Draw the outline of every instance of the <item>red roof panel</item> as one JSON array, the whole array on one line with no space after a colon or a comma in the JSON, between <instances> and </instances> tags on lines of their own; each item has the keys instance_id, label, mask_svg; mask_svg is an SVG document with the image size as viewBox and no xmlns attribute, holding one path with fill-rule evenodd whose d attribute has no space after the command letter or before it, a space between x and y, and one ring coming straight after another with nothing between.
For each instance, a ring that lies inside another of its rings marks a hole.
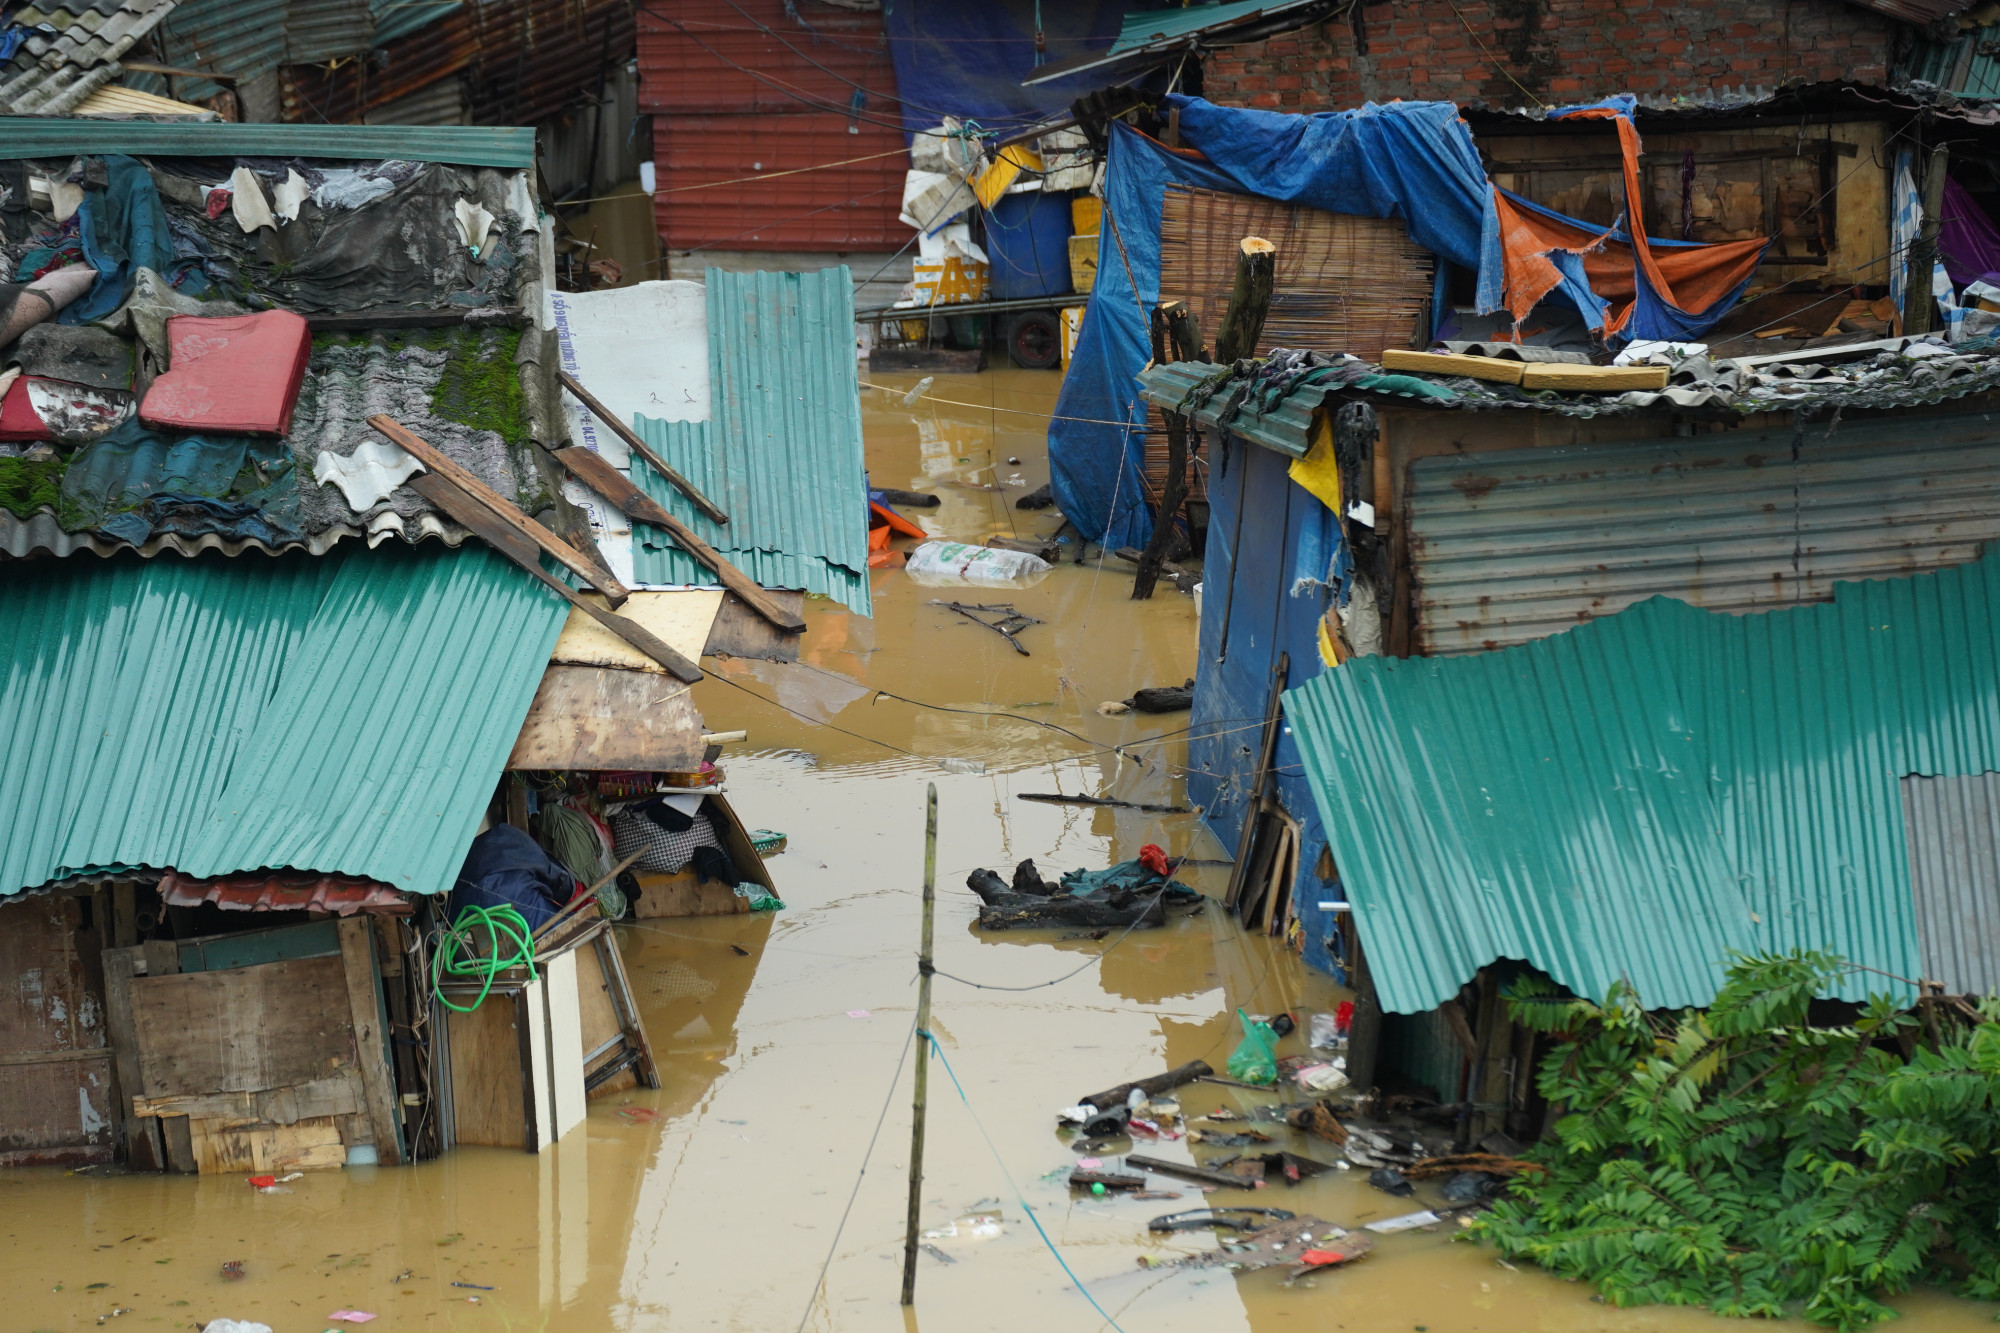
<instances>
[{"instance_id":1,"label":"red roof panel","mask_svg":"<svg viewBox=\"0 0 2000 1333\"><path fill-rule=\"evenodd\" d=\"M316 910L348 916L357 912L408 916L413 910L408 896L388 885L363 878L332 875L256 873L203 880L191 879L169 870L158 883L163 900L173 906L191 907L207 902L229 911Z\"/></svg>"},{"instance_id":2,"label":"red roof panel","mask_svg":"<svg viewBox=\"0 0 2000 1333\"><path fill-rule=\"evenodd\" d=\"M658 227L670 249L893 251L909 241L913 231L897 221L908 162L902 132L861 122L851 134L849 117L838 113L772 116L656 116L655 149L660 194L655 198Z\"/></svg>"},{"instance_id":3,"label":"red roof panel","mask_svg":"<svg viewBox=\"0 0 2000 1333\"><path fill-rule=\"evenodd\" d=\"M671 6L638 9L641 111L698 114L766 112L790 113L849 108L857 91L864 95L866 116L892 122L898 118L895 77L880 11L848 11L821 4L809 5L810 22L782 0L678 0Z\"/></svg>"}]
</instances>

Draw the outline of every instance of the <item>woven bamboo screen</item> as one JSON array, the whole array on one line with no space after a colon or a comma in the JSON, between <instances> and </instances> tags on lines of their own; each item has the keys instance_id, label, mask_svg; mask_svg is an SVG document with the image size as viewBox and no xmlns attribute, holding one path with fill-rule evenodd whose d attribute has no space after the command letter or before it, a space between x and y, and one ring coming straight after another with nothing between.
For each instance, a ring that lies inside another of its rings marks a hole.
<instances>
[{"instance_id":1,"label":"woven bamboo screen","mask_svg":"<svg viewBox=\"0 0 2000 1333\"><path fill-rule=\"evenodd\" d=\"M1210 345L1228 302L1241 238L1257 234L1277 246L1273 299L1257 350L1260 356L1274 347L1303 348L1328 353L1349 352L1374 361L1385 348L1418 346L1418 320L1427 313L1433 285L1433 256L1409 239L1402 222L1337 214L1254 197L1182 187L1167 188L1162 206L1160 299L1186 301Z\"/></svg>"}]
</instances>

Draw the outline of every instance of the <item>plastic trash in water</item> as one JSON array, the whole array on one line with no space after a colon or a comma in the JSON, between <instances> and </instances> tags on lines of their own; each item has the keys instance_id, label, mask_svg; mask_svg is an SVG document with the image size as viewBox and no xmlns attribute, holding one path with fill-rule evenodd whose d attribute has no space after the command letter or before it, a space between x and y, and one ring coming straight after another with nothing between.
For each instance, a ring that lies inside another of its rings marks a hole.
<instances>
[{"instance_id":1,"label":"plastic trash in water","mask_svg":"<svg viewBox=\"0 0 2000 1333\"><path fill-rule=\"evenodd\" d=\"M1252 1020L1238 1008L1237 1014L1245 1036L1227 1063L1227 1076L1242 1082L1260 1085L1270 1085L1276 1080L1276 1034L1268 1023Z\"/></svg>"},{"instance_id":2,"label":"plastic trash in water","mask_svg":"<svg viewBox=\"0 0 2000 1333\"><path fill-rule=\"evenodd\" d=\"M952 757L946 757L939 762L944 771L958 774L981 775L987 771L986 763L982 760Z\"/></svg>"},{"instance_id":3,"label":"plastic trash in water","mask_svg":"<svg viewBox=\"0 0 2000 1333\"><path fill-rule=\"evenodd\" d=\"M270 1326L262 1323L221 1318L209 1322L203 1326L204 1333L274 1333Z\"/></svg>"},{"instance_id":4,"label":"plastic trash in water","mask_svg":"<svg viewBox=\"0 0 2000 1333\"><path fill-rule=\"evenodd\" d=\"M1314 1012L1309 1017L1308 1030L1309 1044L1312 1048L1322 1050L1336 1050L1345 1044L1337 1030L1336 1015L1332 1012Z\"/></svg>"},{"instance_id":5,"label":"plastic trash in water","mask_svg":"<svg viewBox=\"0 0 2000 1333\"><path fill-rule=\"evenodd\" d=\"M934 381L934 376L925 376L916 383L902 398L902 405L906 407L913 407L931 387Z\"/></svg>"},{"instance_id":6,"label":"plastic trash in water","mask_svg":"<svg viewBox=\"0 0 2000 1333\"><path fill-rule=\"evenodd\" d=\"M921 545L909 554L904 568L913 581L925 586L972 586L1025 588L1040 582L1054 567L1031 553L961 543L933 541Z\"/></svg>"}]
</instances>

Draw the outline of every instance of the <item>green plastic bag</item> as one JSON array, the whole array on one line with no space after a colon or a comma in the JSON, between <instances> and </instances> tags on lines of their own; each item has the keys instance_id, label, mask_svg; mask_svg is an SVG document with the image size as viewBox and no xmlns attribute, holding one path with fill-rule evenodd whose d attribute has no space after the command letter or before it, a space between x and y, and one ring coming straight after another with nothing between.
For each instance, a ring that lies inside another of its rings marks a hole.
<instances>
[{"instance_id":1,"label":"green plastic bag","mask_svg":"<svg viewBox=\"0 0 2000 1333\"><path fill-rule=\"evenodd\" d=\"M1277 1072L1275 1048L1278 1040L1277 1035L1268 1023L1250 1020L1239 1007L1237 1013L1244 1032L1244 1038L1226 1063L1229 1077L1241 1082L1262 1085L1275 1084Z\"/></svg>"}]
</instances>

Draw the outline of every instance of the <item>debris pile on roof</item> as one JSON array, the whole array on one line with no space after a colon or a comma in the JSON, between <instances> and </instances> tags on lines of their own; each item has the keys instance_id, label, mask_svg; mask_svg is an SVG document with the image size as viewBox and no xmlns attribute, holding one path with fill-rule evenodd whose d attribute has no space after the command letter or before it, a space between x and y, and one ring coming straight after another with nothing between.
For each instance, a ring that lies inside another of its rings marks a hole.
<instances>
[{"instance_id":1,"label":"debris pile on roof","mask_svg":"<svg viewBox=\"0 0 2000 1333\"><path fill-rule=\"evenodd\" d=\"M530 514L558 503L557 480L533 444L560 438L553 359L525 311L540 308L540 220L524 172L435 161L246 156L231 158L105 155L1 160L0 282L0 548L13 555L205 548L323 551L344 537L462 540L463 533L412 491L366 466L386 445L364 419L388 412Z\"/></svg>"},{"instance_id":2,"label":"debris pile on roof","mask_svg":"<svg viewBox=\"0 0 2000 1333\"><path fill-rule=\"evenodd\" d=\"M160 23L174 7L177 0L84 0L79 4L53 4L38 0L10 13L6 27L0 31L0 114L57 116L75 114L88 98L117 79L122 71L117 61Z\"/></svg>"}]
</instances>

